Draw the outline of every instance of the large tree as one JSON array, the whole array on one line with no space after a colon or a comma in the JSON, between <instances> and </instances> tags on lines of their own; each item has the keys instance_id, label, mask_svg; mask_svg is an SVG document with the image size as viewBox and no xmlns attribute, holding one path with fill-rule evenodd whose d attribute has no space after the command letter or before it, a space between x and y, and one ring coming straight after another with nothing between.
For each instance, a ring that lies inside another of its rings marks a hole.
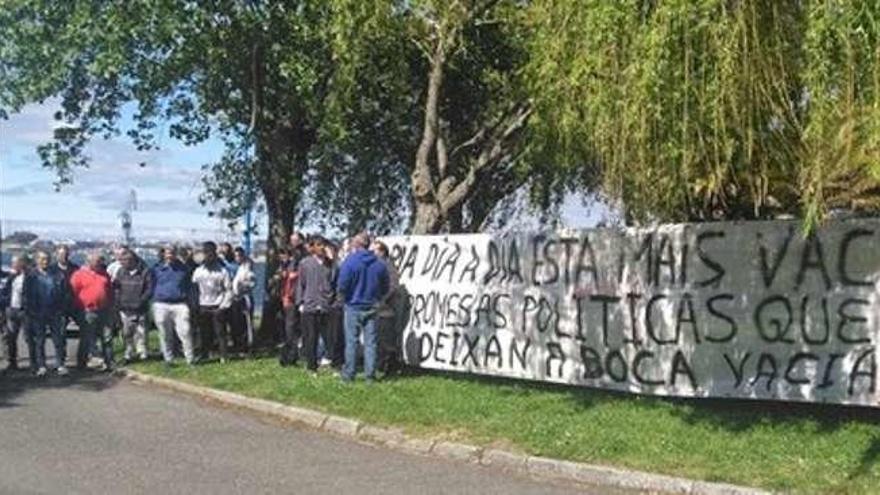
<instances>
[{"instance_id":1,"label":"large tree","mask_svg":"<svg viewBox=\"0 0 880 495\"><path fill-rule=\"evenodd\" d=\"M547 146L559 150L557 162L564 165L573 151L595 154L607 191L633 220L696 220L730 218L767 218L782 214L802 215L811 226L830 209L878 211L880 200L880 2L858 0L740 0L599 1L593 0L535 0L531 6L534 32L527 71L535 101L534 129L545 137Z\"/></svg>"},{"instance_id":2,"label":"large tree","mask_svg":"<svg viewBox=\"0 0 880 495\"><path fill-rule=\"evenodd\" d=\"M275 249L287 241L325 123L332 123L332 95L334 11L333 3L320 0L291 2L222 0L207 2L181 0L70 1L4 0L0 9L0 113L19 111L25 104L60 96L61 107L53 141L38 148L44 165L57 172L59 185L72 181L76 167L88 166L89 158L83 147L96 136L108 138L125 132L140 149L151 149L161 141L160 128L187 144L196 144L216 135L226 143L226 153L220 162L207 165L205 199L216 205L220 214L231 219L239 216L257 200L262 200L268 214L268 261L271 270ZM123 129L121 116L132 108L134 124Z\"/></svg>"},{"instance_id":3,"label":"large tree","mask_svg":"<svg viewBox=\"0 0 880 495\"><path fill-rule=\"evenodd\" d=\"M358 150L365 150L364 139L382 149L381 160L363 161L365 155L357 155L348 167L336 164L327 178L337 185L344 181L371 185L363 188L362 204L383 205L410 213L409 229L412 233L463 232L479 230L499 203L522 187L532 187L540 199L549 199L562 183L560 170L542 159L542 146L534 140L529 125L532 109L531 97L521 75L528 58L528 3L509 0L380 0L369 3L351 0L338 2L347 5L350 23L339 28L347 47L346 72L336 83L345 88L349 108L359 108L359 98L387 102L374 111L372 131L361 125L355 132L347 132L344 125L340 127L339 152L352 145ZM321 197L329 210L347 203L352 195L346 187L323 187Z\"/></svg>"}]
</instances>

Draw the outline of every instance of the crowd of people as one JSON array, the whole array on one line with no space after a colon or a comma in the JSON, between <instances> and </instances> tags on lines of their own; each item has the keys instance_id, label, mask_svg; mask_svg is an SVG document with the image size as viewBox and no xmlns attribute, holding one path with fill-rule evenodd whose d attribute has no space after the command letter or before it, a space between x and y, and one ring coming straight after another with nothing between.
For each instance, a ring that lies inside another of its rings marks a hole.
<instances>
[{"instance_id":1,"label":"crowd of people","mask_svg":"<svg viewBox=\"0 0 880 495\"><path fill-rule=\"evenodd\" d=\"M67 328L72 321L80 330L75 366L87 369L91 360L100 361L100 367L108 372L118 365L149 358L147 333L153 325L158 330L160 353L168 367L181 357L191 366L216 357L223 364L233 355L249 355L257 345L254 324L254 292L257 282L254 264L242 248L225 243L204 242L199 253L172 245L161 248L157 262L151 267L129 247L116 248L113 261L108 264L102 251L89 252L82 268L71 261L69 247L59 246L52 260L48 252L36 252L32 259L24 255L13 257L10 273L0 272L0 323L9 371L18 370L18 335L26 336L31 370L36 376L47 376L46 338L50 336L55 352L55 373L67 376ZM397 272L388 258L388 246L362 232L339 245L317 235L307 237L294 232L287 245L276 252L278 269L268 276L268 300L277 301L263 317L277 319L280 366L302 365L315 375L321 366L336 370L343 381L353 381L361 357L366 381L401 370L400 327L396 301L399 291ZM114 340L121 336L124 356L118 364L114 357Z\"/></svg>"}]
</instances>

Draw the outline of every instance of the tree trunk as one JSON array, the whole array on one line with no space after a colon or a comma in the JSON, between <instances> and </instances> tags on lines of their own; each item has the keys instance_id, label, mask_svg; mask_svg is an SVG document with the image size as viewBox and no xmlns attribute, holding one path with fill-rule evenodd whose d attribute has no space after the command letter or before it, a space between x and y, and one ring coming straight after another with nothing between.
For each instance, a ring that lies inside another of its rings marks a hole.
<instances>
[{"instance_id":1,"label":"tree trunk","mask_svg":"<svg viewBox=\"0 0 880 495\"><path fill-rule=\"evenodd\" d=\"M279 327L278 315L281 309L281 302L276 292L271 289L271 280L278 268L278 253L279 249L287 246L288 240L293 228L296 204L296 199L291 197L287 191L278 191L273 184L266 184L262 189L266 200L268 220L267 242L264 287L265 294L262 311L262 316L256 340L262 348L272 346L278 342L278 337L283 329Z\"/></svg>"},{"instance_id":2,"label":"tree trunk","mask_svg":"<svg viewBox=\"0 0 880 495\"><path fill-rule=\"evenodd\" d=\"M434 205L416 202L413 224L411 232L416 235L435 234L440 232L442 225L440 217L439 208Z\"/></svg>"},{"instance_id":3,"label":"tree trunk","mask_svg":"<svg viewBox=\"0 0 880 495\"><path fill-rule=\"evenodd\" d=\"M446 230L461 230L465 204L478 191L479 176L485 176L487 172L511 164L517 154L519 139L531 112L530 104L524 102L514 105L495 122L486 122L474 136L449 151L447 130L442 125L441 92L443 88L447 58L455 42L455 33L451 32L446 39L441 32L429 57L429 69L424 106L424 119L421 136L410 178L411 182L413 215L411 233L416 234L434 234ZM464 150L459 156L456 150ZM487 187L498 187L492 184Z\"/></svg>"},{"instance_id":4,"label":"tree trunk","mask_svg":"<svg viewBox=\"0 0 880 495\"><path fill-rule=\"evenodd\" d=\"M415 159L415 164L411 177L414 214L412 230L414 234L437 233L442 225L442 213L436 193L431 163L431 157L437 145L439 126L439 100L444 75L445 53L442 42L438 44L430 59L430 71L428 77L424 107L425 113L421 138Z\"/></svg>"}]
</instances>

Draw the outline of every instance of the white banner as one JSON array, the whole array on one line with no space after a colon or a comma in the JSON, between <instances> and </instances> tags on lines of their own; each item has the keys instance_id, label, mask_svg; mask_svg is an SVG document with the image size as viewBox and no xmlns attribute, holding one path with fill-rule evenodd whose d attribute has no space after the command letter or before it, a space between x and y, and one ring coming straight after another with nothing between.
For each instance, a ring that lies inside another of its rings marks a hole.
<instances>
[{"instance_id":1,"label":"white banner","mask_svg":"<svg viewBox=\"0 0 880 495\"><path fill-rule=\"evenodd\" d=\"M671 225L650 229L602 229L541 234L418 236L386 238L408 300L404 338L406 362L428 368L547 381L655 395L763 399L877 406L877 282L880 266L880 220L836 221L805 239L797 223L784 221Z\"/></svg>"}]
</instances>

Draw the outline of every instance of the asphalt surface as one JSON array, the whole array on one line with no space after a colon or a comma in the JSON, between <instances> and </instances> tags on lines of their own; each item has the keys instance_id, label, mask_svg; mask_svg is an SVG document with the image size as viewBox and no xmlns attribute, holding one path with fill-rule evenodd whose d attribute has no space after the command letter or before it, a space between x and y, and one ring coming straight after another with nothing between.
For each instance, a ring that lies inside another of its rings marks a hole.
<instances>
[{"instance_id":1,"label":"asphalt surface","mask_svg":"<svg viewBox=\"0 0 880 495\"><path fill-rule=\"evenodd\" d=\"M0 377L0 494L134 494L138 493L185 494L265 493L320 494L564 494L609 492L546 482L475 465L405 454L263 419L179 395L125 381L90 370L65 377L51 376L37 379L24 371Z\"/></svg>"}]
</instances>

